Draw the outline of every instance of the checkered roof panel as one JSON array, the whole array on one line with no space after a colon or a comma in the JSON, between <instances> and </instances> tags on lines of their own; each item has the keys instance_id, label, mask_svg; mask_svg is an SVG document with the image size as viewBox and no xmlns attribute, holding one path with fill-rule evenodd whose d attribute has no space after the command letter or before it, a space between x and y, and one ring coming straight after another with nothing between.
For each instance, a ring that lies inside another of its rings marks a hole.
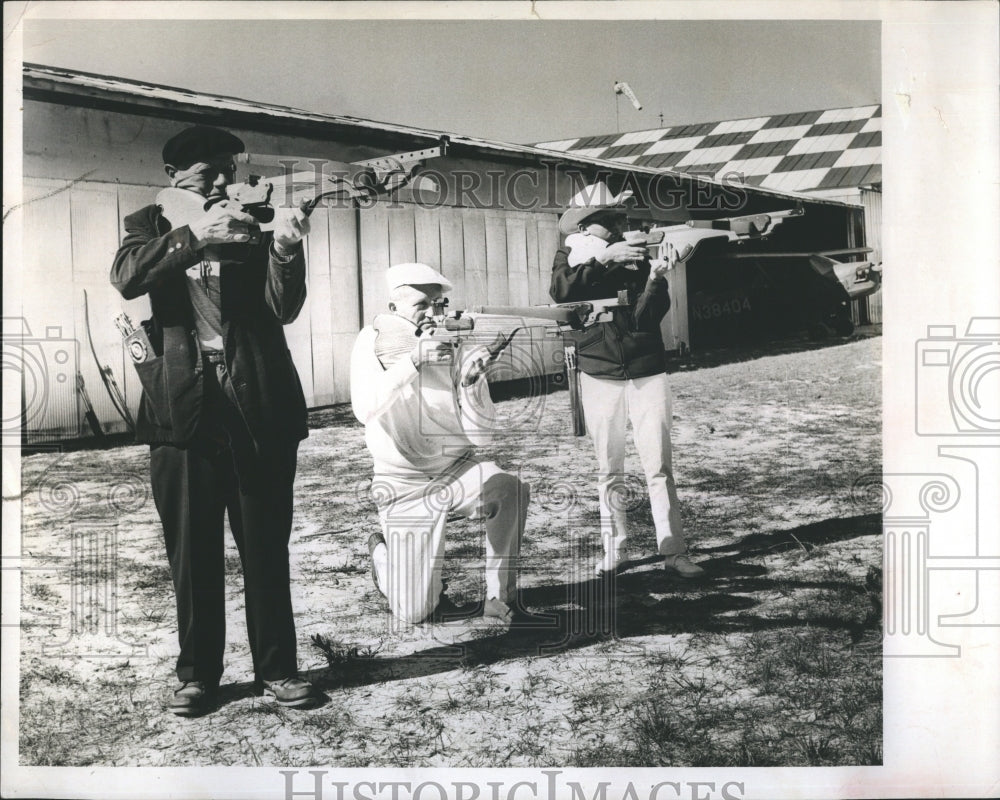
<instances>
[{"instance_id":1,"label":"checkered roof panel","mask_svg":"<svg viewBox=\"0 0 1000 800\"><path fill-rule=\"evenodd\" d=\"M711 123L680 125L666 128L539 143L540 147L654 168L722 178L741 174L745 183L792 191L853 187L881 183L881 105L814 111Z\"/></svg>"}]
</instances>

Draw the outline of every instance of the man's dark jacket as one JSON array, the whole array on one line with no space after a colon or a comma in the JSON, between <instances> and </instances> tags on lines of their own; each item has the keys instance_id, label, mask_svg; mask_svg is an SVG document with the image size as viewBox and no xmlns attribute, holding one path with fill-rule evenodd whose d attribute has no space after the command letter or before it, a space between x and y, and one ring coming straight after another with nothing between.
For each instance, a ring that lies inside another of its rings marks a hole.
<instances>
[{"instance_id":1,"label":"man's dark jacket","mask_svg":"<svg viewBox=\"0 0 1000 800\"><path fill-rule=\"evenodd\" d=\"M650 264L646 260L632 264L636 269L613 263L605 266L594 258L572 268L568 262L569 248L558 249L554 259L549 295L558 303L616 298L620 290L628 290L632 307L615 309L611 321L596 325L584 331L568 334L576 341L579 369L585 373L596 377L618 380L646 377L666 372L666 362L660 324L671 305L667 282L661 279L650 280Z\"/></svg>"},{"instance_id":2,"label":"man's dark jacket","mask_svg":"<svg viewBox=\"0 0 1000 800\"><path fill-rule=\"evenodd\" d=\"M272 252L272 235L264 233L259 244L229 244L219 247L222 322L225 360L238 404L259 452L266 452L272 443L302 440L307 435L306 406L301 386L281 326L296 319L306 297L304 256L300 245L286 261ZM185 271L203 260L190 228L185 224L173 229L158 205L148 206L124 219L126 235L116 255L110 276L111 282L126 300L149 294L152 311L150 337L156 357L136 366L144 389L137 421L136 441L153 444L166 443L181 447L191 443L202 412L203 368Z\"/></svg>"}]
</instances>

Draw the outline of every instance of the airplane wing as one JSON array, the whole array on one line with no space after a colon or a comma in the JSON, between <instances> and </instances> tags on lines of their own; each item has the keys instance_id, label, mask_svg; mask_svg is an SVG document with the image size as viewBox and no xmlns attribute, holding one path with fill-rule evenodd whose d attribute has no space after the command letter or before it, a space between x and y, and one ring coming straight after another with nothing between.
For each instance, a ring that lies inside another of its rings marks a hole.
<instances>
[{"instance_id":1,"label":"airplane wing","mask_svg":"<svg viewBox=\"0 0 1000 800\"><path fill-rule=\"evenodd\" d=\"M843 289L850 300L858 299L872 294L881 287L882 270L877 269L869 262L840 262L826 256L814 253L809 259L809 265L817 274L828 280L838 283Z\"/></svg>"},{"instance_id":2,"label":"airplane wing","mask_svg":"<svg viewBox=\"0 0 1000 800\"><path fill-rule=\"evenodd\" d=\"M722 257L728 259L765 258L809 258L815 255L826 256L864 254L873 252L875 248L867 247L833 250L800 252L790 252L736 253L726 254Z\"/></svg>"}]
</instances>

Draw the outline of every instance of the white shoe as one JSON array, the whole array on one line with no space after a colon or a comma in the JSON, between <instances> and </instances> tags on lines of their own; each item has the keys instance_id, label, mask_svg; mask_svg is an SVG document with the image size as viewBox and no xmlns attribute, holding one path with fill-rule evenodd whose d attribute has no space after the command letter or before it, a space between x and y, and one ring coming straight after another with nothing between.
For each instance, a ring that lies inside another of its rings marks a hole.
<instances>
[{"instance_id":1,"label":"white shoe","mask_svg":"<svg viewBox=\"0 0 1000 800\"><path fill-rule=\"evenodd\" d=\"M663 566L664 571L673 573L684 578L698 578L706 576L705 570L692 562L686 553L665 556Z\"/></svg>"},{"instance_id":2,"label":"white shoe","mask_svg":"<svg viewBox=\"0 0 1000 800\"><path fill-rule=\"evenodd\" d=\"M387 597L387 593L383 587L383 578L387 574L388 564L388 555L387 546L381 533L377 532L370 535L367 544L372 562L371 571L371 575L372 581L375 587L382 595Z\"/></svg>"},{"instance_id":3,"label":"white shoe","mask_svg":"<svg viewBox=\"0 0 1000 800\"><path fill-rule=\"evenodd\" d=\"M609 577L618 571L622 559L618 559L605 555L603 559L595 565L595 575L600 578Z\"/></svg>"}]
</instances>

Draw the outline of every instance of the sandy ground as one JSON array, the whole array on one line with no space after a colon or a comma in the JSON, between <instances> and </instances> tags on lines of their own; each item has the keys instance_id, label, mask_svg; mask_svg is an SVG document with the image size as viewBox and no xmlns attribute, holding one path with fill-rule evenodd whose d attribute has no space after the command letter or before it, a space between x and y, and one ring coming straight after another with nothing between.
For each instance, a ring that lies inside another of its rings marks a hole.
<instances>
[{"instance_id":1,"label":"sandy ground","mask_svg":"<svg viewBox=\"0 0 1000 800\"><path fill-rule=\"evenodd\" d=\"M532 484L533 495L522 554L523 603L553 620L550 625L513 633L476 619L459 625L399 629L370 580L365 538L378 526L369 496L371 468L361 429L345 406L313 413L311 434L300 449L291 561L301 669L329 698L309 711L287 711L252 693L239 560L231 540L227 544L229 627L222 702L217 712L196 720L177 719L162 708L172 685L177 625L161 533L148 486L148 450L144 447L31 455L24 459L20 759L23 764L441 766L862 764L881 759L881 687L877 573L881 566L879 508L863 477L881 471L881 338L870 339L673 374L675 471L691 549L711 577L692 585L659 571L651 522L634 446L629 445L631 567L608 585L590 579L600 544L590 441L570 436L567 392L503 400L504 435L485 453ZM445 576L452 601L473 604L482 599L483 533L475 521L449 522Z\"/></svg>"}]
</instances>

